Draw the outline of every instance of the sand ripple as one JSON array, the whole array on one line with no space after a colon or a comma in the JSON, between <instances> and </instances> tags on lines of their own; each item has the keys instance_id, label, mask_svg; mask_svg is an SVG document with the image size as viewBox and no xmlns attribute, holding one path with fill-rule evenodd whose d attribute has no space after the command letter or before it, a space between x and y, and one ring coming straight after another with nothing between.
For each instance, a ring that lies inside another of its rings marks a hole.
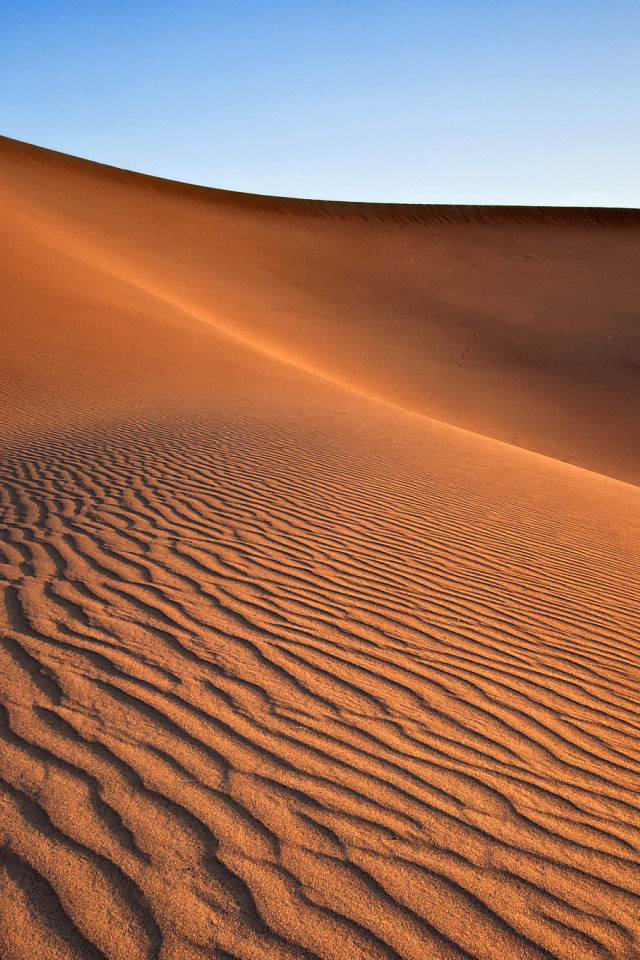
<instances>
[{"instance_id":1,"label":"sand ripple","mask_svg":"<svg viewBox=\"0 0 640 960\"><path fill-rule=\"evenodd\" d=\"M470 476L463 463L434 479L379 443L377 468L363 475L361 463L374 457L362 434L339 446L294 420L268 423L233 410L227 417L117 426L5 448L2 460L1 752L2 952L6 958L408 958L629 958L640 956L640 778L637 584L629 557L607 545L607 509L580 538L565 522L512 523L528 496L529 517L537 508L529 490L509 502L503 486ZM432 438L435 465L446 443Z\"/></svg>"}]
</instances>

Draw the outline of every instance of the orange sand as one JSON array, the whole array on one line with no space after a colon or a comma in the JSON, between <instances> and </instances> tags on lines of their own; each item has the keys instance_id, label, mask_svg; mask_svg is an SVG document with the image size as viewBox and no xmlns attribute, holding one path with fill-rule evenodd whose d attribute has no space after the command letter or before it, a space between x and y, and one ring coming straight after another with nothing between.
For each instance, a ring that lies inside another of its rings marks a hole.
<instances>
[{"instance_id":1,"label":"orange sand","mask_svg":"<svg viewBox=\"0 0 640 960\"><path fill-rule=\"evenodd\" d=\"M419 207L325 203L244 196L164 182L3 139L0 143L1 322L0 439L0 657L0 956L5 960L32 958L360 960L640 958L640 214L634 211Z\"/></svg>"}]
</instances>

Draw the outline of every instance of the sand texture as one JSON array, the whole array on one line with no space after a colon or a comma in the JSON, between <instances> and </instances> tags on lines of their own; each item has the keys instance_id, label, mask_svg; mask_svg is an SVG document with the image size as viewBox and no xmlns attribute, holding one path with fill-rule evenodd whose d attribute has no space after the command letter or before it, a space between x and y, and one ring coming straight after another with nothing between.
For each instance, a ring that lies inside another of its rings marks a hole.
<instances>
[{"instance_id":1,"label":"sand texture","mask_svg":"<svg viewBox=\"0 0 640 960\"><path fill-rule=\"evenodd\" d=\"M360 205L254 197L164 182L0 138L0 957L4 960L400 960L639 960L640 947L640 214L634 211Z\"/></svg>"}]
</instances>

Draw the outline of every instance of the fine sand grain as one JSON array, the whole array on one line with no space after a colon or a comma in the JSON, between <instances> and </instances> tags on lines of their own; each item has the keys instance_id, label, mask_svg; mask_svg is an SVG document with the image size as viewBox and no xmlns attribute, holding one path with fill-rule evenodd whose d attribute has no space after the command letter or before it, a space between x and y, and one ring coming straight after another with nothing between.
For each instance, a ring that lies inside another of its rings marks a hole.
<instances>
[{"instance_id":1,"label":"fine sand grain","mask_svg":"<svg viewBox=\"0 0 640 960\"><path fill-rule=\"evenodd\" d=\"M512 960L640 959L640 219L634 211L413 207L321 203L227 194L132 174L0 139L0 347L0 957L4 960L261 960Z\"/></svg>"}]
</instances>

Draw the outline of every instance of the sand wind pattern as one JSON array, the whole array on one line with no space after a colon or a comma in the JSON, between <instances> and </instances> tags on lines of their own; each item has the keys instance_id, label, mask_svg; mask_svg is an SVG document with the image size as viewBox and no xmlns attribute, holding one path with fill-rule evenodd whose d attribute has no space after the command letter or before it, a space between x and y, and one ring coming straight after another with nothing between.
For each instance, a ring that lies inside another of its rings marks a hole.
<instances>
[{"instance_id":1,"label":"sand wind pattern","mask_svg":"<svg viewBox=\"0 0 640 960\"><path fill-rule=\"evenodd\" d=\"M502 522L481 517L473 534L447 490L406 475L397 484L355 480L357 462L318 454L290 423L279 437L273 425L238 429L238 416L223 425L187 423L37 443L3 456L2 777L4 955L61 957L498 958L632 958L640 936L640 770L637 678L638 618L629 615L633 580L582 582L579 558L567 566L562 544L495 537ZM567 573L553 581L537 566L542 555ZM593 599L587 616L572 599L587 591Z\"/></svg>"}]
</instances>

